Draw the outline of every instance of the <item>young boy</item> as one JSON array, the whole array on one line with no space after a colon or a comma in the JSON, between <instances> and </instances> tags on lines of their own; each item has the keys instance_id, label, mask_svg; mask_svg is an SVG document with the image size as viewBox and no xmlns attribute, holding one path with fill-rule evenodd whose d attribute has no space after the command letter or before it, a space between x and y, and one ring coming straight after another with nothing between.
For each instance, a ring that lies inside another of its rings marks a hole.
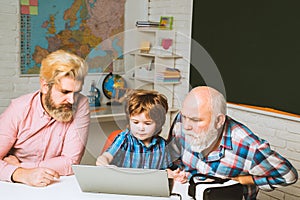
<instances>
[{"instance_id":1,"label":"young boy","mask_svg":"<svg viewBox=\"0 0 300 200\"><path fill-rule=\"evenodd\" d=\"M96 165L109 165L107 164L115 165L119 167L161 169L166 169L171 162L171 159L167 149L166 142L162 137L158 135L161 131L163 126L168 108L167 100L165 96L154 91L142 90L135 90L129 95L125 109L129 122L129 128L121 132L115 139L113 143L97 160Z\"/></svg>"},{"instance_id":2,"label":"young boy","mask_svg":"<svg viewBox=\"0 0 300 200\"><path fill-rule=\"evenodd\" d=\"M156 169L166 169L171 166L172 162L166 141L166 140L158 135L162 130L162 126L164 125L168 108L167 98L163 95L155 91L141 90L134 90L129 95L125 109L129 122L129 128L121 132L115 139L111 146L101 155L97 158L96 165L115 165L119 167ZM171 170L168 170L170 177L173 177Z\"/></svg>"}]
</instances>

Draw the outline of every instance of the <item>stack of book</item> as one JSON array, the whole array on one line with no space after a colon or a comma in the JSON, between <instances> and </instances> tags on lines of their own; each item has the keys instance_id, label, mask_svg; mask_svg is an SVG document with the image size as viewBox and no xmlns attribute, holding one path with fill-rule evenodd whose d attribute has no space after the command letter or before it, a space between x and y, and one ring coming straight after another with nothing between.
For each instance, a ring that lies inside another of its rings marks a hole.
<instances>
[{"instance_id":1,"label":"stack of book","mask_svg":"<svg viewBox=\"0 0 300 200\"><path fill-rule=\"evenodd\" d=\"M166 68L165 70L161 72L157 72L156 75L156 80L157 82L172 83L179 82L181 78L180 72L181 71L175 68Z\"/></svg>"},{"instance_id":2,"label":"stack of book","mask_svg":"<svg viewBox=\"0 0 300 200\"><path fill-rule=\"evenodd\" d=\"M146 21L136 21L136 27L159 27L160 26L160 22Z\"/></svg>"}]
</instances>

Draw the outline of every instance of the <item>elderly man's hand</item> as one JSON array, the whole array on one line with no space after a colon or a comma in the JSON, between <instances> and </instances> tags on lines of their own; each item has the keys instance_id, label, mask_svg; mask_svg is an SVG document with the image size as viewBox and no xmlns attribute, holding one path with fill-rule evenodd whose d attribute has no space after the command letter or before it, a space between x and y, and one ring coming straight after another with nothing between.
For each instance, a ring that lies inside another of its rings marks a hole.
<instances>
[{"instance_id":1,"label":"elderly man's hand","mask_svg":"<svg viewBox=\"0 0 300 200\"><path fill-rule=\"evenodd\" d=\"M236 181L243 185L253 185L254 183L253 179L251 175L243 175L239 176L231 178L231 179Z\"/></svg>"},{"instance_id":2,"label":"elderly man's hand","mask_svg":"<svg viewBox=\"0 0 300 200\"><path fill-rule=\"evenodd\" d=\"M169 169L167 169L168 175L169 178L173 178L176 181L182 183L182 184L187 182L188 178L186 177L188 176L186 172L181 170L178 167L177 169L173 171Z\"/></svg>"}]
</instances>

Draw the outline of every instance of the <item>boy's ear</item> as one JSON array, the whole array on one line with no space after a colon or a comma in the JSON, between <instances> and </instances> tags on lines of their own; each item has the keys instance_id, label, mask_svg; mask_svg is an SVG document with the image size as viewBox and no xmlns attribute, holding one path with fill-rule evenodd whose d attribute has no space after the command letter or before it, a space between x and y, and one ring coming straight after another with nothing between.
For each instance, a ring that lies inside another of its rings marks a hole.
<instances>
[{"instance_id":1,"label":"boy's ear","mask_svg":"<svg viewBox=\"0 0 300 200\"><path fill-rule=\"evenodd\" d=\"M49 88L49 84L42 78L40 78L40 89L42 94L46 94L48 92Z\"/></svg>"},{"instance_id":2,"label":"boy's ear","mask_svg":"<svg viewBox=\"0 0 300 200\"><path fill-rule=\"evenodd\" d=\"M223 114L219 114L217 118L216 124L216 128L218 129L222 127L225 122L226 118L227 117Z\"/></svg>"}]
</instances>

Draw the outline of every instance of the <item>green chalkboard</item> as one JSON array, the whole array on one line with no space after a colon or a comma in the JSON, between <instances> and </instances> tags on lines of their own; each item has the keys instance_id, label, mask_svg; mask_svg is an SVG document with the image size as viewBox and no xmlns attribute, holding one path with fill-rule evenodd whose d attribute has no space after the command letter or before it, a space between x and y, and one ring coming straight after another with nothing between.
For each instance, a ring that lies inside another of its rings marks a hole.
<instances>
[{"instance_id":1,"label":"green chalkboard","mask_svg":"<svg viewBox=\"0 0 300 200\"><path fill-rule=\"evenodd\" d=\"M193 13L192 34L192 38L196 41L207 51L219 70L223 80L226 93L227 101L237 103L271 108L300 115L300 4L300 0L254 0L248 1L234 0L220 1L212 0L208 1L200 0L194 0ZM191 64L191 76L190 78L192 87L202 84L206 84L202 77L201 71L198 66ZM191 59L191 63L196 59L195 53L192 52Z\"/></svg>"}]
</instances>

